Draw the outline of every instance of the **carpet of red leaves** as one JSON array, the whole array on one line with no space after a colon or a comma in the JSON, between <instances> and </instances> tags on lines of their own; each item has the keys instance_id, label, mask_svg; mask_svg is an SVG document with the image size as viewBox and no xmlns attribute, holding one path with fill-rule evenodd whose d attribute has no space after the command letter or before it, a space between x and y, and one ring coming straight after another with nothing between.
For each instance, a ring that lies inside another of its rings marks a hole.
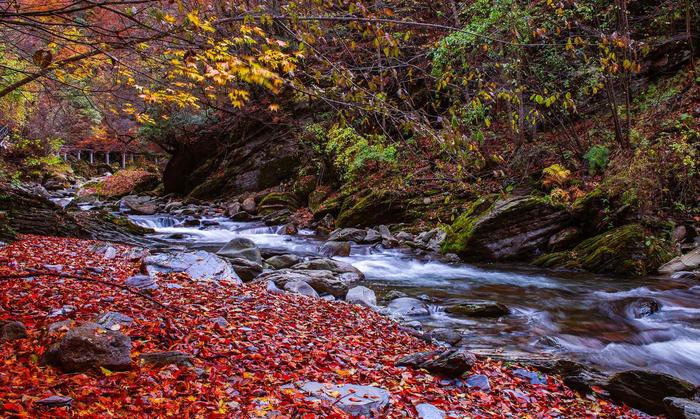
<instances>
[{"instance_id":1,"label":"carpet of red leaves","mask_svg":"<svg viewBox=\"0 0 700 419\"><path fill-rule=\"evenodd\" d=\"M394 360L403 355L428 349L432 346L401 331L394 322L364 307L287 294L269 294L261 283L227 288L211 283L194 284L186 277L175 275L163 276L151 297L173 309L167 310L142 297L106 285L63 278L36 276L30 279L2 279L2 275L22 273L49 264L62 264L64 273L83 275L120 283L140 269L139 263L121 255L108 261L90 251L91 241L23 235L19 241L0 249L0 320L16 319L27 326L29 337L0 344L0 417L74 416L91 417L260 417L341 418L347 415L329 403L311 402L294 390L284 390L281 386L303 380L370 385L386 388L392 393L391 405L382 417L416 417L415 405L428 402L458 417L568 417L636 417L632 411L601 400L582 398L550 376L548 385L535 386L512 375L512 367L492 360L480 360L474 372L488 375L493 389L489 393L446 387L426 372L394 367ZM48 324L68 318L75 322L92 321L99 312L116 311L136 319L134 325L122 329L133 341L132 356L151 351L179 350L195 355L195 367L153 367L136 365L128 372L97 371L79 374L65 374L40 364L41 354L65 332L47 333ZM74 398L72 406L41 410L35 401L55 394ZM70 304L77 309L66 316L47 318L48 311ZM506 390L517 389L529 397L529 401L512 397ZM220 316L228 320L229 326L221 327L210 320ZM98 276L90 267L104 270ZM182 289L165 287L177 283Z\"/></svg>"},{"instance_id":2,"label":"carpet of red leaves","mask_svg":"<svg viewBox=\"0 0 700 419\"><path fill-rule=\"evenodd\" d=\"M141 185L153 183L154 174L141 169L125 169L116 172L114 175L107 177L97 185L85 189L81 195L97 193L101 196L108 197L118 197L123 196L138 190Z\"/></svg>"}]
</instances>

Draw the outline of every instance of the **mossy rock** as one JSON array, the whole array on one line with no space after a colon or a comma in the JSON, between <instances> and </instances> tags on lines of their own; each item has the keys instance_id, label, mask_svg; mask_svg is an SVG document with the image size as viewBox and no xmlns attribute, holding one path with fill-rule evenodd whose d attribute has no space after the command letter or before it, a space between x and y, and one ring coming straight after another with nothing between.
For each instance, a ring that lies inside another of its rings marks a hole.
<instances>
[{"instance_id":1,"label":"mossy rock","mask_svg":"<svg viewBox=\"0 0 700 419\"><path fill-rule=\"evenodd\" d=\"M292 212L299 208L299 201L293 193L283 192L272 192L263 197L258 204L257 211L259 215L264 216L286 209Z\"/></svg>"},{"instance_id":2,"label":"mossy rock","mask_svg":"<svg viewBox=\"0 0 700 419\"><path fill-rule=\"evenodd\" d=\"M466 260L483 261L529 260L536 255L546 251L550 237L569 226L571 222L570 214L565 209L552 205L542 198L535 196L514 196L498 199L493 196L486 196L473 201L447 230L447 237L442 246L443 253L456 253Z\"/></svg>"},{"instance_id":3,"label":"mossy rock","mask_svg":"<svg viewBox=\"0 0 700 419\"><path fill-rule=\"evenodd\" d=\"M8 214L4 211L0 211L0 242L7 242L14 241L16 237L16 232L11 226L9 222Z\"/></svg>"},{"instance_id":4,"label":"mossy rock","mask_svg":"<svg viewBox=\"0 0 700 419\"><path fill-rule=\"evenodd\" d=\"M547 254L536 259L533 263L539 266L572 269L581 269L596 273L630 277L635 277L647 275L653 272L661 265L673 257L669 244L650 235L645 231L644 227L638 224L628 224L590 238L577 245L572 251Z\"/></svg>"},{"instance_id":5,"label":"mossy rock","mask_svg":"<svg viewBox=\"0 0 700 419\"><path fill-rule=\"evenodd\" d=\"M340 228L353 227L364 227L377 225L387 223L395 223L403 220L405 208L405 203L399 195L387 190L366 190L359 196L354 199L344 201L343 205L336 221L336 227Z\"/></svg>"},{"instance_id":6,"label":"mossy rock","mask_svg":"<svg viewBox=\"0 0 700 419\"><path fill-rule=\"evenodd\" d=\"M331 196L327 198L322 200L315 210L313 208L312 210L314 214L314 219L319 220L323 218L329 214L335 217L340 213L343 202L342 198L338 196Z\"/></svg>"}]
</instances>

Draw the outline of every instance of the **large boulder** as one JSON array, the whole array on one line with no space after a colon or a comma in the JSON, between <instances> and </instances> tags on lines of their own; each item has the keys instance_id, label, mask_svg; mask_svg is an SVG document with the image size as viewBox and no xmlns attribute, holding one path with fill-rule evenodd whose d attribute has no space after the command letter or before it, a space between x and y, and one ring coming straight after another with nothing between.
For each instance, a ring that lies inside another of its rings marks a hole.
<instances>
[{"instance_id":1,"label":"large boulder","mask_svg":"<svg viewBox=\"0 0 700 419\"><path fill-rule=\"evenodd\" d=\"M417 299L409 297L401 297L393 300L388 304L387 309L391 314L402 317L419 316L427 316L429 313L427 305L423 302Z\"/></svg>"},{"instance_id":2,"label":"large boulder","mask_svg":"<svg viewBox=\"0 0 700 419\"><path fill-rule=\"evenodd\" d=\"M381 418L383 409L390 404L390 393L382 388L367 386L349 384L337 385L309 381L297 385L301 390L315 398L326 401L354 417L362 416L368 418Z\"/></svg>"},{"instance_id":3,"label":"large boulder","mask_svg":"<svg viewBox=\"0 0 700 419\"><path fill-rule=\"evenodd\" d=\"M690 399L696 394L696 388L693 384L667 374L643 370L631 370L618 373L611 377L606 388L610 393L614 400L625 403L632 407L642 410L650 414L660 414L665 412L664 398L672 397Z\"/></svg>"},{"instance_id":4,"label":"large boulder","mask_svg":"<svg viewBox=\"0 0 700 419\"><path fill-rule=\"evenodd\" d=\"M492 205L488 199L476 200L449 228L441 249L446 253L455 253L464 259L474 261L527 260L546 250L551 236L565 228L572 220L567 211L548 204L541 198L530 196L517 196L496 200Z\"/></svg>"},{"instance_id":5,"label":"large boulder","mask_svg":"<svg viewBox=\"0 0 700 419\"><path fill-rule=\"evenodd\" d=\"M470 317L499 317L507 315L511 312L510 311L507 306L499 303L487 302L479 303L459 304L448 307L444 310L448 313Z\"/></svg>"},{"instance_id":6,"label":"large boulder","mask_svg":"<svg viewBox=\"0 0 700 419\"><path fill-rule=\"evenodd\" d=\"M370 289L366 287L362 286L357 286L350 289L346 295L345 300L350 303L361 305L372 308L377 306L377 299L375 293Z\"/></svg>"},{"instance_id":7,"label":"large boulder","mask_svg":"<svg viewBox=\"0 0 700 419\"><path fill-rule=\"evenodd\" d=\"M49 364L57 367L66 372L81 372L101 367L117 371L128 370L131 366L131 341L129 337L120 332L106 329L95 323L85 323L77 327L70 329L59 343L50 348L45 355L45 361Z\"/></svg>"},{"instance_id":8,"label":"large boulder","mask_svg":"<svg viewBox=\"0 0 700 419\"><path fill-rule=\"evenodd\" d=\"M539 266L548 267L557 267L569 269L582 269L596 273L635 277L644 276L654 271L663 263L672 257L668 244L646 233L645 229L640 224L629 224L609 231L588 239L575 246L571 251L546 254L537 258L533 263Z\"/></svg>"},{"instance_id":9,"label":"large boulder","mask_svg":"<svg viewBox=\"0 0 700 419\"><path fill-rule=\"evenodd\" d=\"M131 213L139 215L153 215L157 212L158 208L155 202L151 201L150 197L140 197L131 195L126 197L121 200L121 206Z\"/></svg>"},{"instance_id":10,"label":"large boulder","mask_svg":"<svg viewBox=\"0 0 700 419\"><path fill-rule=\"evenodd\" d=\"M386 190L372 190L370 189L362 192L359 196L348 199L344 201L336 221L336 225L341 228L348 227L364 227L381 224L387 222L394 222L401 221L404 215L405 205L403 198L394 192Z\"/></svg>"},{"instance_id":11,"label":"large boulder","mask_svg":"<svg viewBox=\"0 0 700 419\"><path fill-rule=\"evenodd\" d=\"M318 293L306 282L301 280L294 281L288 282L284 285L284 289L291 292L310 297L317 298L319 297Z\"/></svg>"},{"instance_id":12,"label":"large boulder","mask_svg":"<svg viewBox=\"0 0 700 419\"><path fill-rule=\"evenodd\" d=\"M353 284L353 281L349 282L344 281L341 277L327 270L311 270L299 271L287 269L282 269L271 272L265 273L256 278L256 281L270 281L280 288L285 288L287 283L301 281L307 283L319 294L330 294L337 298L344 298L348 292L349 286Z\"/></svg>"},{"instance_id":13,"label":"large boulder","mask_svg":"<svg viewBox=\"0 0 700 419\"><path fill-rule=\"evenodd\" d=\"M262 257L259 249L253 241L247 238L242 237L238 237L231 240L217 252L217 255L231 259L242 258L250 261L259 265L262 265Z\"/></svg>"},{"instance_id":14,"label":"large boulder","mask_svg":"<svg viewBox=\"0 0 700 419\"><path fill-rule=\"evenodd\" d=\"M339 242L352 241L358 243L364 242L368 232L362 229L354 228L342 228L334 231L329 235L328 241L335 242Z\"/></svg>"},{"instance_id":15,"label":"large boulder","mask_svg":"<svg viewBox=\"0 0 700 419\"><path fill-rule=\"evenodd\" d=\"M190 276L194 281L225 281L240 284L241 280L227 261L211 253L204 251L195 251L193 252L187 252L167 253L152 255L144 258L144 262L149 275L154 276L157 272L168 273L184 273Z\"/></svg>"},{"instance_id":16,"label":"large boulder","mask_svg":"<svg viewBox=\"0 0 700 419\"><path fill-rule=\"evenodd\" d=\"M358 269L348 263L325 258L318 259L314 259L306 262L303 262L293 266L292 269L297 270L312 270L329 271L340 276L345 282L355 282L364 280L365 278L364 274Z\"/></svg>"},{"instance_id":17,"label":"large boulder","mask_svg":"<svg viewBox=\"0 0 700 419\"><path fill-rule=\"evenodd\" d=\"M322 256L329 257L336 257L334 256L346 257L350 255L351 250L351 246L349 242L332 241L328 241L323 244L319 250L319 252Z\"/></svg>"},{"instance_id":18,"label":"large boulder","mask_svg":"<svg viewBox=\"0 0 700 419\"><path fill-rule=\"evenodd\" d=\"M301 259L297 256L292 254L281 255L273 256L265 260L266 264L273 269L279 269L290 268L300 262Z\"/></svg>"},{"instance_id":19,"label":"large boulder","mask_svg":"<svg viewBox=\"0 0 700 419\"><path fill-rule=\"evenodd\" d=\"M658 272L662 274L672 274L681 271L691 271L697 269L700 265L700 247L698 247L685 254L676 257L659 268Z\"/></svg>"},{"instance_id":20,"label":"large boulder","mask_svg":"<svg viewBox=\"0 0 700 419\"><path fill-rule=\"evenodd\" d=\"M435 351L417 353L400 358L396 363L397 366L406 366L418 369L424 369L435 375L450 377L458 377L471 370L476 362L476 356L469 352L464 348L454 348L443 351L439 350Z\"/></svg>"},{"instance_id":21,"label":"large boulder","mask_svg":"<svg viewBox=\"0 0 700 419\"><path fill-rule=\"evenodd\" d=\"M264 217L280 211L285 210L292 212L299 208L299 202L294 194L285 192L271 192L263 197L257 205L257 214Z\"/></svg>"}]
</instances>

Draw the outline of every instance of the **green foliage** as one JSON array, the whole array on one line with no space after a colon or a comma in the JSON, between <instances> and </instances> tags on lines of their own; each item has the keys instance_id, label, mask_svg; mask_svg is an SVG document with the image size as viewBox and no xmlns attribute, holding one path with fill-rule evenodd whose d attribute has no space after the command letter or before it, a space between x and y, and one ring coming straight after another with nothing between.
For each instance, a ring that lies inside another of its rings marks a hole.
<instances>
[{"instance_id":1,"label":"green foliage","mask_svg":"<svg viewBox=\"0 0 700 419\"><path fill-rule=\"evenodd\" d=\"M313 138L312 145L315 153L331 158L335 167L341 175L344 180L354 180L370 162L377 163L391 167L396 163L397 152L395 145L386 145L384 136L376 135L370 135L364 136L360 134L352 127L335 127L326 132L320 124L313 124L306 127L306 132Z\"/></svg>"},{"instance_id":2,"label":"green foliage","mask_svg":"<svg viewBox=\"0 0 700 419\"><path fill-rule=\"evenodd\" d=\"M588 164L589 172L593 175L600 173L607 167L609 160L609 155L610 153L608 148L602 145L593 145L584 156L584 158Z\"/></svg>"},{"instance_id":3,"label":"green foliage","mask_svg":"<svg viewBox=\"0 0 700 419\"><path fill-rule=\"evenodd\" d=\"M554 185L557 186L563 186L568 180L571 174L569 170L559 164L554 164L543 169L543 184L546 186Z\"/></svg>"}]
</instances>

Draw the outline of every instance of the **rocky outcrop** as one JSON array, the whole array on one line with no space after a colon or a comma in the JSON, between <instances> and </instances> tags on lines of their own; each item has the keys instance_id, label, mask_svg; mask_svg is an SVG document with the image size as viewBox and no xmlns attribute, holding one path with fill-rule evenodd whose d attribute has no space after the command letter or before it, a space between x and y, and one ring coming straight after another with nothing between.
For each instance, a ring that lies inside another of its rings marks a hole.
<instances>
[{"instance_id":1,"label":"rocky outcrop","mask_svg":"<svg viewBox=\"0 0 700 419\"><path fill-rule=\"evenodd\" d=\"M662 274L671 274L682 271L692 271L698 269L700 266L700 247L698 247L685 254L676 257L659 268L658 272Z\"/></svg>"},{"instance_id":2,"label":"rocky outcrop","mask_svg":"<svg viewBox=\"0 0 700 419\"><path fill-rule=\"evenodd\" d=\"M348 227L366 227L385 223L402 221L404 209L403 198L397 194L393 192L385 190L370 190L365 191L357 197L349 198L344 202L336 221L336 226L341 228Z\"/></svg>"},{"instance_id":3,"label":"rocky outcrop","mask_svg":"<svg viewBox=\"0 0 700 419\"><path fill-rule=\"evenodd\" d=\"M447 253L455 253L467 260L491 261L508 260L527 260L547 250L550 238L568 226L572 219L566 210L549 205L541 198L530 196L517 196L498 200L491 204L489 199L480 199L471 204L468 210L457 219L447 231L447 236L442 246L442 250Z\"/></svg>"},{"instance_id":4,"label":"rocky outcrop","mask_svg":"<svg viewBox=\"0 0 700 419\"><path fill-rule=\"evenodd\" d=\"M271 281L277 288L285 288L287 283L300 281L306 283L314 289L318 294L330 294L337 298L344 298L349 290L349 286L354 284L355 281L346 281L328 270L298 270L282 269L267 273L263 273L255 281Z\"/></svg>"},{"instance_id":5,"label":"rocky outcrop","mask_svg":"<svg viewBox=\"0 0 700 419\"><path fill-rule=\"evenodd\" d=\"M131 367L131 341L129 337L118 331L108 330L95 323L86 323L69 330L60 342L49 349L45 355L45 361L49 364L57 367L66 372L82 372L90 369L102 367L117 371L126 370Z\"/></svg>"},{"instance_id":6,"label":"rocky outcrop","mask_svg":"<svg viewBox=\"0 0 700 419\"><path fill-rule=\"evenodd\" d=\"M169 132L163 135L174 137L171 147L172 157L164 171L164 181L165 191L200 198L237 195L246 192L261 191L279 184L294 177L300 165L304 151L294 135L290 135L287 126L279 127L257 118L247 118L238 116L221 122L195 134L190 130ZM186 131L188 138L178 139Z\"/></svg>"},{"instance_id":7,"label":"rocky outcrop","mask_svg":"<svg viewBox=\"0 0 700 419\"><path fill-rule=\"evenodd\" d=\"M643 276L655 271L657 267L672 257L667 244L646 233L645 229L640 224L629 224L609 231L585 240L575 247L571 251L546 254L536 259L533 263L539 266L572 269L581 269L596 273L612 274L622 276Z\"/></svg>"},{"instance_id":8,"label":"rocky outcrop","mask_svg":"<svg viewBox=\"0 0 700 419\"><path fill-rule=\"evenodd\" d=\"M696 395L696 387L690 383L667 374L641 370L632 370L618 373L612 376L606 388L614 399L622 402L651 414L662 414L665 410L664 399L671 397L689 399Z\"/></svg>"}]
</instances>

